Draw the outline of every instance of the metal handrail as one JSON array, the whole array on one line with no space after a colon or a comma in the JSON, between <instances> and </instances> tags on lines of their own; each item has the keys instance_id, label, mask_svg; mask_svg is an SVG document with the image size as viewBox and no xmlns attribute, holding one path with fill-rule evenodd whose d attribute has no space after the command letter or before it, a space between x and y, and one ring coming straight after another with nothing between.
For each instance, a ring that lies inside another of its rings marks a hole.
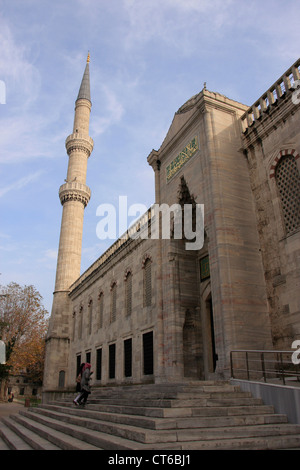
<instances>
[{"instance_id":1,"label":"metal handrail","mask_svg":"<svg viewBox=\"0 0 300 470\"><path fill-rule=\"evenodd\" d=\"M300 382L300 365L293 363L292 358L293 351L269 350L232 350L230 353L230 359L231 377L248 380L264 380L264 382L278 380L282 380L282 382L285 386L288 378L292 378L298 382Z\"/></svg>"}]
</instances>

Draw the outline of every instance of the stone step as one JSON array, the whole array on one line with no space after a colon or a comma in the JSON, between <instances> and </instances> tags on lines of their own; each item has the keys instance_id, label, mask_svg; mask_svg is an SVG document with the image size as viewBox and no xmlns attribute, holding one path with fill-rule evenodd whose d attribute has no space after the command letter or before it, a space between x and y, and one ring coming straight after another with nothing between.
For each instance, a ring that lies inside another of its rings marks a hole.
<instances>
[{"instance_id":1,"label":"stone step","mask_svg":"<svg viewBox=\"0 0 300 470\"><path fill-rule=\"evenodd\" d=\"M3 441L0 435L0 451L9 450L10 450L9 446L6 444L4 440Z\"/></svg>"},{"instance_id":2,"label":"stone step","mask_svg":"<svg viewBox=\"0 0 300 470\"><path fill-rule=\"evenodd\" d=\"M177 430L177 439L182 442L187 441L204 441L225 439L226 440L232 440L238 438L269 438L281 436L284 437L291 435L300 437L300 425L284 424L267 424L265 425L254 425L229 427L219 428L201 429Z\"/></svg>"},{"instance_id":3,"label":"stone step","mask_svg":"<svg viewBox=\"0 0 300 470\"><path fill-rule=\"evenodd\" d=\"M0 422L0 437L2 440L6 445L9 450L32 450L32 447L26 442L22 439L14 432L4 423L4 417Z\"/></svg>"},{"instance_id":4,"label":"stone step","mask_svg":"<svg viewBox=\"0 0 300 470\"><path fill-rule=\"evenodd\" d=\"M186 451L209 450L262 450L300 450L300 435L290 435L286 436L259 437L227 439L213 439L209 441L205 440L199 441L187 441L173 444L169 446L165 444L152 446L145 446L145 449L153 449L156 451Z\"/></svg>"},{"instance_id":5,"label":"stone step","mask_svg":"<svg viewBox=\"0 0 300 470\"><path fill-rule=\"evenodd\" d=\"M161 393L179 391L186 391L190 392L196 390L200 390L204 387L206 388L215 387L219 387L222 389L226 388L231 389L239 386L232 384L228 381L199 381L194 382L166 383L156 384L158 383L141 384L121 385L109 386L107 385L103 386L99 386L95 385L93 388L95 392L112 394L112 393L125 395L127 392L131 394L133 390L135 392L133 393L146 392L147 394L152 393Z\"/></svg>"},{"instance_id":6,"label":"stone step","mask_svg":"<svg viewBox=\"0 0 300 470\"><path fill-rule=\"evenodd\" d=\"M253 437L269 435L275 435L279 433L290 434L300 433L300 426L286 424L287 420L285 416L279 415L248 417L239 417L235 420L231 418L223 419L219 418L206 418L202 420L198 419L168 420L162 419L157 427L149 429L133 424L129 424L126 420L123 422L106 421L92 417L67 414L47 409L35 409L35 412L30 414L58 420L57 421L107 433L142 443L165 442L172 442L190 440L205 440L218 438ZM22 415L27 412L21 412ZM38 419L33 416L32 419ZM157 421L153 424L157 425Z\"/></svg>"},{"instance_id":7,"label":"stone step","mask_svg":"<svg viewBox=\"0 0 300 470\"><path fill-rule=\"evenodd\" d=\"M21 426L34 434L35 434L36 438L42 437L47 440L53 445L59 449L64 450L102 450L97 446L95 446L81 439L79 434L76 436L72 436L72 434L66 433L55 427L50 427L48 421L40 422L32 418L31 413L29 412L20 412L19 415L14 415L9 418L17 423Z\"/></svg>"},{"instance_id":8,"label":"stone step","mask_svg":"<svg viewBox=\"0 0 300 470\"><path fill-rule=\"evenodd\" d=\"M16 421L13 416L7 418L3 418L4 424L9 428L11 432L15 434L22 440L28 444L32 450L61 450L59 447L43 437L39 434L37 434L18 422L16 418Z\"/></svg>"},{"instance_id":9,"label":"stone step","mask_svg":"<svg viewBox=\"0 0 300 470\"><path fill-rule=\"evenodd\" d=\"M75 394L69 393L64 399L23 410L17 415L6 418L7 422L1 422L0 437L6 434L6 440L0 446L19 449L57 448L61 449L122 450L165 450L268 449L300 449L300 426L289 424L285 415L275 413L273 407L264 405L261 399L254 399L249 392L242 392L235 386L212 381L208 383L165 385L148 385L100 388L92 392L85 407L76 407L73 403Z\"/></svg>"},{"instance_id":10,"label":"stone step","mask_svg":"<svg viewBox=\"0 0 300 470\"><path fill-rule=\"evenodd\" d=\"M225 407L215 406L217 407L210 406L195 408L191 408L191 416L215 416L219 417L226 416L253 415L270 414L274 413L274 407L270 405L259 404L261 405L251 405L231 406Z\"/></svg>"},{"instance_id":11,"label":"stone step","mask_svg":"<svg viewBox=\"0 0 300 470\"><path fill-rule=\"evenodd\" d=\"M80 445L82 450L133 450L131 449L143 450L143 446L138 443L119 436L112 435L102 431L98 431L92 428L88 428L84 420L77 422L77 425L65 422L58 419L51 418L32 411L22 411L17 415L18 422L27 423L23 425L30 426L31 429L35 428L36 432L40 432L41 427L46 432L50 432L54 437L59 435L61 443L60 445L64 444L68 438L76 438L71 441L78 442L78 446ZM62 447L64 450L71 447L68 442L68 447Z\"/></svg>"},{"instance_id":12,"label":"stone step","mask_svg":"<svg viewBox=\"0 0 300 470\"><path fill-rule=\"evenodd\" d=\"M263 413L263 407L259 414L240 414L225 416L208 416L190 415L186 412L185 416L162 418L141 416L137 415L126 414L119 412L115 413L109 412L95 411L95 409L90 409L90 405L86 405L84 409L73 408L54 405L42 405L39 409L39 413L50 416L52 412L62 413L62 419L64 419L64 415L72 415L79 416L83 418L90 418L122 424L128 424L134 426L142 427L148 429L170 429L210 427L233 426L252 424L286 423L287 419L286 415L275 414L270 412L269 407L266 414Z\"/></svg>"},{"instance_id":13,"label":"stone step","mask_svg":"<svg viewBox=\"0 0 300 470\"><path fill-rule=\"evenodd\" d=\"M48 426L47 423L39 423L34 420L30 419L30 415L28 416L22 416L20 411L20 414L11 416L10 419L27 430L34 434L37 441L41 437L46 440L51 444L62 450L99 450L99 448L91 445L83 441L79 438L75 438L58 430L55 430Z\"/></svg>"},{"instance_id":14,"label":"stone step","mask_svg":"<svg viewBox=\"0 0 300 470\"><path fill-rule=\"evenodd\" d=\"M238 392L244 394L249 392L242 392L237 385L230 385L220 386L222 385L206 386L203 385L192 389L185 387L180 388L176 387L165 388L157 390L148 390L145 388L136 390L133 388L123 388L120 390L113 389L105 390L97 388L93 388L93 396L97 398L105 399L128 398L132 398L132 393L140 399L147 399L150 394L152 399L158 398L159 399L166 398L164 399L198 398L212 394L221 393L222 395L227 393Z\"/></svg>"},{"instance_id":15,"label":"stone step","mask_svg":"<svg viewBox=\"0 0 300 470\"><path fill-rule=\"evenodd\" d=\"M210 386L208 387L204 386L191 389L174 387L167 389L154 390L140 389L134 390L134 388L130 389L114 390L115 389L107 390L92 387L93 396L103 399L108 398L131 398L133 394L140 399L147 399L150 395L152 399L171 398L198 398L204 396L208 396L220 393L221 394L231 394L234 392L247 395L250 392L243 391L236 385L227 385L223 386L217 385L219 386Z\"/></svg>"},{"instance_id":16,"label":"stone step","mask_svg":"<svg viewBox=\"0 0 300 470\"><path fill-rule=\"evenodd\" d=\"M125 439L129 441L138 443L161 442L165 442L176 441L176 436L172 430L158 431L153 432L153 430L127 424L120 424L112 422L103 421L91 418L73 415L65 415L65 414L47 410L35 410L34 414L31 412L31 418L40 422L44 422L48 420L54 421L59 424L58 430L62 426L67 429L70 426L92 431L97 432L102 432L108 435ZM20 414L28 416L28 412L22 412Z\"/></svg>"},{"instance_id":17,"label":"stone step","mask_svg":"<svg viewBox=\"0 0 300 470\"><path fill-rule=\"evenodd\" d=\"M152 397L141 399L135 396L133 396L126 398L108 398L102 399L96 397L91 394L88 399L88 404L116 405L146 407L178 408L209 406L226 406L244 404L259 404L263 402L259 399L252 398L251 393L247 392L240 392L242 393L235 392L235 394L222 394L216 393L213 397L210 395L200 398L174 399L166 399L162 398L152 399ZM71 402L73 400L62 399L63 403Z\"/></svg>"},{"instance_id":18,"label":"stone step","mask_svg":"<svg viewBox=\"0 0 300 470\"><path fill-rule=\"evenodd\" d=\"M94 403L88 400L88 405L89 410L102 412L105 413L116 413L154 417L160 418L167 417L211 416L222 416L240 414L259 414L274 413L274 408L269 405L263 405L261 400L252 398L245 400L235 400L234 403L227 401L227 405L226 407L222 401L221 406L218 400L215 407L211 401L210 401L202 406L189 407L185 406L179 407L167 408L151 406L143 406L135 404L126 405L122 404L105 404L97 399ZM67 401L60 400L55 402L51 402L50 404L63 407L64 408L74 408L73 400L71 399Z\"/></svg>"}]
</instances>

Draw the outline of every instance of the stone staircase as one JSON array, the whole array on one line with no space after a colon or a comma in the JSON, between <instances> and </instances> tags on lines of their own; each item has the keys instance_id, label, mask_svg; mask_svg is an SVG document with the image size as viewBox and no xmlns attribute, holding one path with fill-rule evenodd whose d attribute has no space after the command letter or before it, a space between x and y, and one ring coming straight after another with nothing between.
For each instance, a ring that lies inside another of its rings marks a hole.
<instances>
[{"instance_id":1,"label":"stone staircase","mask_svg":"<svg viewBox=\"0 0 300 470\"><path fill-rule=\"evenodd\" d=\"M76 407L73 403L74 394L57 401L23 410L18 414L0 420L0 449L31 450L184 450L283 449L300 449L300 425L289 424L285 415L275 413L273 407L265 405L258 399L252 397L250 393L241 391L238 387L225 382L207 381L200 381L184 384L157 384L94 388L85 407Z\"/></svg>"}]
</instances>

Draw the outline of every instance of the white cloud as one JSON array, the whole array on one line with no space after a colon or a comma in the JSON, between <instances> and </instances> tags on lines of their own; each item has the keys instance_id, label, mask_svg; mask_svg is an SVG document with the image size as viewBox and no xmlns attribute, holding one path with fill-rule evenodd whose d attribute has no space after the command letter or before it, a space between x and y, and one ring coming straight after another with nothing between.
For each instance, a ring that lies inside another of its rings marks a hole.
<instances>
[{"instance_id":1,"label":"white cloud","mask_svg":"<svg viewBox=\"0 0 300 470\"><path fill-rule=\"evenodd\" d=\"M201 47L206 47L206 43L212 41L215 33L224 25L227 24L231 17L230 13L233 0L162 0L141 1L137 0L124 0L124 8L127 14L130 25L126 40L126 44L128 48L139 47L152 40L159 40L170 46L183 54L194 52L199 46L199 41L195 41L196 38L205 37L205 42Z\"/></svg>"},{"instance_id":2,"label":"white cloud","mask_svg":"<svg viewBox=\"0 0 300 470\"><path fill-rule=\"evenodd\" d=\"M18 115L17 111L13 116L5 116L0 121L1 132L0 135L0 163L14 163L43 156L52 156L51 142L53 138L52 134L47 135L45 131L47 128L47 118L38 114L33 111ZM3 105L4 112L7 105Z\"/></svg>"},{"instance_id":3,"label":"white cloud","mask_svg":"<svg viewBox=\"0 0 300 470\"><path fill-rule=\"evenodd\" d=\"M96 136L103 133L112 125L119 122L122 118L125 111L120 99L114 91L107 85L102 84L102 85L98 87L98 96L103 104L101 111L101 115L93 115L90 126L91 126L91 135Z\"/></svg>"},{"instance_id":4,"label":"white cloud","mask_svg":"<svg viewBox=\"0 0 300 470\"><path fill-rule=\"evenodd\" d=\"M50 249L46 249L48 250L43 251L42 256L37 258L36 260L38 264L43 265L44 268L54 272L54 271L56 267L57 258L58 250ZM40 269L40 266L37 268Z\"/></svg>"},{"instance_id":5,"label":"white cloud","mask_svg":"<svg viewBox=\"0 0 300 470\"><path fill-rule=\"evenodd\" d=\"M56 261L57 257L58 251L56 248L55 250L51 249L47 249L45 253L45 257L51 259L55 259Z\"/></svg>"},{"instance_id":6,"label":"white cloud","mask_svg":"<svg viewBox=\"0 0 300 470\"><path fill-rule=\"evenodd\" d=\"M0 197L4 196L4 195L12 190L16 191L21 189L26 186L30 183L36 180L38 180L43 172L42 171L38 171L21 178L14 182L8 185L1 188L0 189Z\"/></svg>"},{"instance_id":7,"label":"white cloud","mask_svg":"<svg viewBox=\"0 0 300 470\"><path fill-rule=\"evenodd\" d=\"M22 103L22 109L26 108L31 103L35 101L40 89L40 75L38 70L32 62L31 52L30 48L26 48L24 43L17 42L9 24L0 13L0 42L1 46L0 63L0 78L5 82L6 86L7 102Z\"/></svg>"},{"instance_id":8,"label":"white cloud","mask_svg":"<svg viewBox=\"0 0 300 470\"><path fill-rule=\"evenodd\" d=\"M47 127L47 122L49 122L49 110L46 116L41 110L42 106L39 100L42 83L41 82L41 74L39 70L34 64L36 54L32 48L24 41L17 40L12 24L0 13L0 42L1 46L0 63L0 79L5 83L6 95L6 103L1 105L0 136L0 163L14 163L44 155L49 155L48 149L49 145L42 145L41 141L44 140L42 134ZM38 112L35 107L37 103L39 107ZM50 136L46 137L49 141Z\"/></svg>"}]
</instances>

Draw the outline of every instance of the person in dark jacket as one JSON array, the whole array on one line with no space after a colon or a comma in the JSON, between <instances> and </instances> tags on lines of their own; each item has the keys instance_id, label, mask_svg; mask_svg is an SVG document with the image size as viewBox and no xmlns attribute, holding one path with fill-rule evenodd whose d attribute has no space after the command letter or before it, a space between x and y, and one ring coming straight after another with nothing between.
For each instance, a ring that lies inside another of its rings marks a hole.
<instances>
[{"instance_id":1,"label":"person in dark jacket","mask_svg":"<svg viewBox=\"0 0 300 470\"><path fill-rule=\"evenodd\" d=\"M83 368L85 365L85 363L82 363L80 366L79 372L77 377L76 380L76 391L78 394L74 400L73 399L73 403L77 405L78 400L81 394L81 380L82 376Z\"/></svg>"},{"instance_id":2,"label":"person in dark jacket","mask_svg":"<svg viewBox=\"0 0 300 470\"><path fill-rule=\"evenodd\" d=\"M91 390L89 382L90 382L92 373L90 369L91 369L91 364L87 363L83 367L82 371L81 380L81 392L79 396L73 402L77 405L85 405L89 394L91 393Z\"/></svg>"},{"instance_id":3,"label":"person in dark jacket","mask_svg":"<svg viewBox=\"0 0 300 470\"><path fill-rule=\"evenodd\" d=\"M80 366L79 372L77 377L76 380L76 392L81 392L81 381L83 368L85 364L86 363L82 363Z\"/></svg>"}]
</instances>

